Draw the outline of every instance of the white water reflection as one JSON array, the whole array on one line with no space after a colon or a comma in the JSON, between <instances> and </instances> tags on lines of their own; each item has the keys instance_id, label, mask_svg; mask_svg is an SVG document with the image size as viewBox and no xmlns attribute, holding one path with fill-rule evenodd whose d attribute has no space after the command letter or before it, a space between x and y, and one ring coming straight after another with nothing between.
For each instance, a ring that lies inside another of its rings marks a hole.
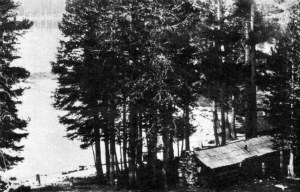
<instances>
[{"instance_id":1,"label":"white water reflection","mask_svg":"<svg viewBox=\"0 0 300 192\"><path fill-rule=\"evenodd\" d=\"M21 155L25 158L24 162L20 164L13 169L4 174L7 176L14 176L18 178L22 178L39 174L48 174L69 170L76 168L80 165L91 165L94 163L92 149L84 150L79 149L80 141L70 141L63 137L66 135L65 128L59 124L58 119L59 112L52 107L53 100L52 93L57 86L57 81L51 76L51 67L50 62L55 60L55 56L60 39L62 35L58 29L57 24L59 17L48 17L44 16L43 19L33 17L29 18L35 21L35 25L24 37L20 39L20 49L19 54L21 58L14 62L14 65L25 67L30 72L32 76L25 85L32 87L28 90L26 90L24 96L20 99L24 102L19 107L19 113L21 117L25 119L30 118L31 120L28 125L28 130L29 134L28 138L22 141L25 146L24 150Z\"/></svg>"}]
</instances>

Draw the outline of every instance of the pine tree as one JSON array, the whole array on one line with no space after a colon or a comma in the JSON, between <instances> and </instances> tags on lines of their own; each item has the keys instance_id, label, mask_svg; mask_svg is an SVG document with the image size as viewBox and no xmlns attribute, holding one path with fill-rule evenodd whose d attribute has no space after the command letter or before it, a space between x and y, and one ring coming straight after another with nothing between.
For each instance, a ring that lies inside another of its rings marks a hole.
<instances>
[{"instance_id":1,"label":"pine tree","mask_svg":"<svg viewBox=\"0 0 300 192\"><path fill-rule=\"evenodd\" d=\"M95 145L96 156L95 163L99 182L104 182L102 166L101 164L100 137L109 138L109 112L108 108L109 104L109 94L103 91L106 87L102 83L107 81L103 71L107 70L105 65L99 65L99 63L103 63L105 59L113 59L109 57L105 58L101 57L102 52L107 44L99 47L98 40L98 33L101 33L101 25L105 26L110 19L106 12L105 5L97 1L91 2L78 0L74 1L67 1L66 9L67 13L65 14L62 22L60 25L60 29L67 38L61 42L57 57L57 61L52 63L53 71L58 77L59 86L55 93L55 108L67 111L66 115L60 117L60 123L67 125L67 136L70 140L78 138L83 142L81 147L84 148ZM111 53L104 51L109 56Z\"/></svg>"},{"instance_id":2,"label":"pine tree","mask_svg":"<svg viewBox=\"0 0 300 192\"><path fill-rule=\"evenodd\" d=\"M275 146L281 149L287 148L290 152L290 157L288 171L289 176L296 177L296 174L294 169L296 153L296 149L300 146L299 139L300 135L299 124L299 111L298 111L300 103L299 96L299 84L300 80L299 73L299 65L300 45L297 39L299 38L299 11L300 3L292 8L290 21L287 26L287 30L281 37L276 46L276 50L274 50L272 56L269 60L269 67L272 72L271 76L269 89L271 94L269 98L270 104L270 112L269 121L274 128L275 134Z\"/></svg>"},{"instance_id":3,"label":"pine tree","mask_svg":"<svg viewBox=\"0 0 300 192\"><path fill-rule=\"evenodd\" d=\"M26 131L27 121L18 117L18 111L16 106L22 103L18 99L22 94L25 88L16 88L17 84L29 77L29 72L21 67L12 67L11 62L18 58L16 44L19 37L28 29L33 25L29 20L17 21L15 12L18 6L17 4L10 0L1 0L0 3L0 87L0 104L1 108L0 115L0 139L1 137L0 146L0 168L5 171L11 168L23 159L18 152L22 151L23 147L18 143L29 134Z\"/></svg>"},{"instance_id":4,"label":"pine tree","mask_svg":"<svg viewBox=\"0 0 300 192\"><path fill-rule=\"evenodd\" d=\"M264 66L266 62L266 58L269 57L261 51L257 50L257 45L265 43L270 41L276 34L276 24L272 21L264 18L261 12L257 9L255 1L237 0L235 4L235 9L234 14L237 19L237 25L240 25L243 31L239 31L242 35L243 39L242 39L244 54L243 56L244 60L244 64L243 68L244 72L244 88L243 93L245 117L245 128L246 138L251 138L257 136L257 90L259 90L261 86L264 86L264 82L260 80L262 78L261 75L264 74Z\"/></svg>"},{"instance_id":5,"label":"pine tree","mask_svg":"<svg viewBox=\"0 0 300 192\"><path fill-rule=\"evenodd\" d=\"M203 12L200 8L195 8L190 2L186 1L182 1L177 7L172 10L174 17L178 19L178 23L173 25L177 25L174 31L170 32L170 38L167 49L171 59L177 80L174 89L172 93L176 98L176 105L181 108L183 112L184 126L183 133L185 144L185 150L190 151L190 145L189 138L193 130L190 121L190 117L191 107L194 107L197 99L198 94L201 89L201 75L199 75L199 65L197 65L197 46L190 42L193 42L193 38L197 35L197 29L198 25L201 21L199 18Z\"/></svg>"},{"instance_id":6,"label":"pine tree","mask_svg":"<svg viewBox=\"0 0 300 192\"><path fill-rule=\"evenodd\" d=\"M181 130L177 128L181 122L184 126L184 138L186 142L186 150L189 150L189 137L192 131L190 124L189 114L199 92L203 93L211 87L215 88L213 92L206 91L208 96L216 101L220 101L222 112L223 128L225 127L225 114L227 110L224 106L232 95L236 94L238 85L245 84L242 78L245 73L240 60L244 30L242 17L236 17L233 12L217 20L215 12L211 10L207 4L198 3L199 6L194 6L188 1L150 1L146 0L113 2L96 0L89 2L81 0L68 1L67 10L60 28L66 37L61 44L56 62L53 63L53 72L58 74L59 88L55 91L56 108L67 111L66 115L60 118L62 124L67 126L67 136L71 139L80 138L83 142L83 148L94 144L99 147L100 137L104 139L107 169L107 182L114 186L114 180L118 169L115 149L116 141L120 144L123 138L123 146L124 168L128 164L128 180L129 188L141 187L144 165L142 161L143 151L143 140L147 143L149 168L154 177L158 172L157 165L158 137L162 137L163 164L161 181L165 189L170 185L170 165L174 158L173 141L175 136L179 138ZM179 109L185 112L184 120L180 117L175 117L175 112ZM98 175L101 175L100 159L98 158L96 164ZM222 144L225 144L225 129L223 129L223 136ZM96 156L99 158L100 150L96 148ZM222 23L222 29L218 27Z\"/></svg>"},{"instance_id":7,"label":"pine tree","mask_svg":"<svg viewBox=\"0 0 300 192\"><path fill-rule=\"evenodd\" d=\"M239 63L240 51L242 47L241 43L242 39L241 31L242 27L236 23L237 18L234 14L233 9L224 6L220 0L219 3L210 7L207 10L207 19L205 19L199 31L202 38L200 42L199 51L201 71L205 77L203 82L204 88L202 93L213 101L213 112L214 130L216 145L219 146L219 134L217 130L218 116L218 107L221 111L222 145L226 145L226 137L231 138L229 134L231 129L226 121L226 113L228 113L228 107L224 107L229 104L229 99L234 90L238 89L237 87L242 84L243 72L241 63Z\"/></svg>"}]
</instances>

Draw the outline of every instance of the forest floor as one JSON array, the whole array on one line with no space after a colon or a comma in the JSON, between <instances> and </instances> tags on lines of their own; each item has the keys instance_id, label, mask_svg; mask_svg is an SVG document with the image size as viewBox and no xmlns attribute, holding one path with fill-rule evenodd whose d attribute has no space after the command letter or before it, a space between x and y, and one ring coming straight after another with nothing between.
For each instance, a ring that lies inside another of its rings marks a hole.
<instances>
[{"instance_id":1,"label":"forest floor","mask_svg":"<svg viewBox=\"0 0 300 192\"><path fill-rule=\"evenodd\" d=\"M256 180L249 182L241 182L241 183L224 186L220 188L195 187L183 188L175 188L168 191L171 192L195 192L199 191L204 192L279 192L283 191L288 192L300 192L300 180L283 179L279 180L275 179L266 179L264 180ZM142 192L146 190L128 191L130 190L119 190L101 186L91 185L84 185L86 186L63 187L48 187L32 190L36 192L54 192L52 191L59 192L59 191L66 192L114 192L118 191L123 192Z\"/></svg>"}]
</instances>

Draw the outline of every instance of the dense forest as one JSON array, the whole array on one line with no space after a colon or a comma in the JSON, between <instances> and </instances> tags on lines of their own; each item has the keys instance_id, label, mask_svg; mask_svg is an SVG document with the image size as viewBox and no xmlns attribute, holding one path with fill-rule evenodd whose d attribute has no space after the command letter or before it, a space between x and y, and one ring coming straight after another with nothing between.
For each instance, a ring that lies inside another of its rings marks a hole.
<instances>
[{"instance_id":1,"label":"dense forest","mask_svg":"<svg viewBox=\"0 0 300 192\"><path fill-rule=\"evenodd\" d=\"M300 4L296 1L277 0L271 5L265 6L254 0L235 0L229 3L221 0L155 0L74 0L40 1L28 0L30 6L20 6L18 15L38 17L65 13L59 27L64 36L60 43L55 61L51 62L53 74L57 76L58 86L53 95L55 109L66 112L58 119L66 128L66 137L71 140L79 139L83 150L92 147L94 151L97 184L145 190L169 189L178 183L178 166L180 159L175 156L174 147L176 141L182 141L181 149L177 147L181 154L192 152L190 137L196 129L191 123L193 109L201 108L204 103L211 105L212 127L205 127L214 131L214 139L211 146L199 146L199 150L223 147L238 139L237 123L242 124L242 135L246 141L262 135L272 135L272 150L284 151L288 160L288 176L295 179L299 173L300 119L299 107L300 103L300 67L299 63L300 49ZM9 169L23 158L11 156L6 150L20 151L23 147L16 144L28 135L25 131L26 121L18 118L16 106L24 89L15 89L14 85L28 77L29 73L23 68L11 67L10 63L17 58L15 46L17 38L33 25L27 20L19 21L15 19L17 5L10 0L0 0L0 62L1 66L0 81L1 112L0 119L1 150L0 167L5 170ZM267 123L272 129L262 133L258 129L258 111L264 111ZM247 144L243 150L248 152ZM104 142L104 150L100 145ZM157 157L162 152L162 158Z\"/></svg>"},{"instance_id":2,"label":"dense forest","mask_svg":"<svg viewBox=\"0 0 300 192\"><path fill-rule=\"evenodd\" d=\"M67 111L66 115L60 117L60 122L67 127L67 138L72 139L81 139L82 147L95 146L95 163L99 183L114 185L115 179L120 178L130 188L153 186L166 189L176 182L174 150L174 140L181 140L185 142L183 150L190 151L189 137L193 131L190 121L191 110L198 104L198 97L203 96L212 102L215 139L215 146L222 146L236 138L235 120L237 116L244 118L244 128L246 140L257 136L257 113L258 107L264 106L268 114L268 121L274 128L272 132L277 147L289 148L290 154L289 174L295 178L294 161L299 138L298 87L298 61L299 5L294 5L289 15L289 23L283 28L277 15L285 11L279 8L285 1L276 1L273 6L267 7L268 15L262 6L256 6L255 1L239 0L227 5L220 1L178 1L174 0L162 1L100 1L68 0L66 7L66 12L60 25L60 29L67 39L62 41L58 52L57 61L52 63L54 73L58 75L59 88L55 92L55 108ZM273 45L269 55L264 50L264 45ZM161 150L163 154L163 159L160 165L157 154ZM100 140L105 142L105 151L101 151ZM116 144L123 148L120 153L116 153ZM228 124L228 113L232 114L232 123ZM105 175L101 165L105 162L107 171ZM158 139L162 139L162 146L158 145ZM262 102L258 105L258 93ZM105 153L105 160L101 158L101 153ZM217 129L220 120L221 130Z\"/></svg>"}]
</instances>

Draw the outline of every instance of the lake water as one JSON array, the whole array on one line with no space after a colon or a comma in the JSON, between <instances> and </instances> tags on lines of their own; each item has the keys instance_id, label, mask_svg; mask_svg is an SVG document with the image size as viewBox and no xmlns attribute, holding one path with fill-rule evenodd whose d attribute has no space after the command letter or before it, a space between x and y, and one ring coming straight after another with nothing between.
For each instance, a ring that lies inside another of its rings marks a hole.
<instances>
[{"instance_id":1,"label":"lake water","mask_svg":"<svg viewBox=\"0 0 300 192\"><path fill-rule=\"evenodd\" d=\"M58 119L58 115L62 113L56 110L52 106L53 101L52 93L57 86L57 82L51 74L51 66L50 62L55 60L55 56L59 42L62 37L57 25L61 17L48 17L44 16L43 18L29 18L35 22L34 26L20 39L19 52L21 59L16 60L13 65L25 67L31 74L31 78L22 86L28 86L31 88L26 90L21 99L24 103L18 107L20 117L30 120L28 127L29 136L21 142L25 145L24 151L20 154L26 159L13 169L5 173L6 177L14 176L21 179L27 177L35 177L36 174L46 174L50 175L59 172L76 169L80 165L92 165L94 162L92 148L85 150L80 150L80 141L70 141L64 137L66 134L64 126L59 124Z\"/></svg>"}]
</instances>

